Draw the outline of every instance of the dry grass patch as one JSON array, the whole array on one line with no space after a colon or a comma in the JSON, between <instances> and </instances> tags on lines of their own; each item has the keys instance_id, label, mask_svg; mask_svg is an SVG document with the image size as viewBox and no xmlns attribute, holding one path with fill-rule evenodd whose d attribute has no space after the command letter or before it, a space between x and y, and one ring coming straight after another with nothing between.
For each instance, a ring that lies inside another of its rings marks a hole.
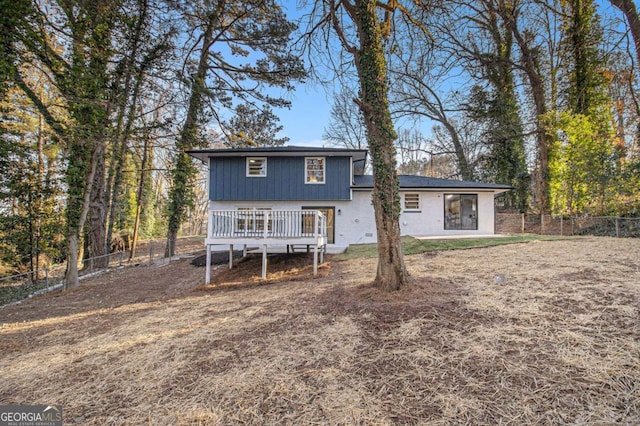
<instances>
[{"instance_id":1,"label":"dry grass patch","mask_svg":"<svg viewBox=\"0 0 640 426\"><path fill-rule=\"evenodd\" d=\"M640 315L637 307L640 299L640 240L590 239L541 242L406 257L414 286L396 293L382 294L367 286L375 273L375 259L357 259L326 264L322 276L313 279L306 260L299 265L283 260L280 272L273 261L269 268L286 281L256 285L250 277L240 278L241 265L230 271L220 270L216 287L196 292L204 273L185 260L161 268L147 267L104 275L65 296L48 295L0 310L0 403L62 403L68 423L91 424L409 424L640 424Z\"/></svg>"}]
</instances>

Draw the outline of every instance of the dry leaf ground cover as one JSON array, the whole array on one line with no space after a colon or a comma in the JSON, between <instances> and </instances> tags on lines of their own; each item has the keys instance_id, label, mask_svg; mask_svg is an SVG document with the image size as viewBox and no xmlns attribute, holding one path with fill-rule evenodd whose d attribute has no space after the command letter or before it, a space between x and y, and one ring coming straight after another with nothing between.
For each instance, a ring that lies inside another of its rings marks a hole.
<instances>
[{"instance_id":1,"label":"dry leaf ground cover","mask_svg":"<svg viewBox=\"0 0 640 426\"><path fill-rule=\"evenodd\" d=\"M0 404L62 403L67 424L361 424L365 425L408 424L640 424L640 239L585 238L411 255L406 259L414 284L409 290L383 295L366 286L374 278L375 258L326 262L317 278L311 276L309 259L273 259L270 280L263 284L249 276L253 270L259 275L259 259L246 261L233 271L219 270L215 286L201 287L204 269L193 266L188 258L168 265L131 268L96 277L69 294L51 294L0 309Z\"/></svg>"}]
</instances>

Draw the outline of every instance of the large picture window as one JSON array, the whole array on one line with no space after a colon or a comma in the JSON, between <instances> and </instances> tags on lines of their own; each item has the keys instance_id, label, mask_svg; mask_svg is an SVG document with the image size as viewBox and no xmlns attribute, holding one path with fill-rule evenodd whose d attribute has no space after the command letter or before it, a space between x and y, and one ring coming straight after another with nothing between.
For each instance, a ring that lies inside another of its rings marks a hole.
<instances>
[{"instance_id":1,"label":"large picture window","mask_svg":"<svg viewBox=\"0 0 640 426\"><path fill-rule=\"evenodd\" d=\"M319 157L305 157L305 183L310 184L325 184L325 158Z\"/></svg>"},{"instance_id":2,"label":"large picture window","mask_svg":"<svg viewBox=\"0 0 640 426\"><path fill-rule=\"evenodd\" d=\"M444 194L444 201L445 230L478 230L478 205L477 194Z\"/></svg>"}]
</instances>

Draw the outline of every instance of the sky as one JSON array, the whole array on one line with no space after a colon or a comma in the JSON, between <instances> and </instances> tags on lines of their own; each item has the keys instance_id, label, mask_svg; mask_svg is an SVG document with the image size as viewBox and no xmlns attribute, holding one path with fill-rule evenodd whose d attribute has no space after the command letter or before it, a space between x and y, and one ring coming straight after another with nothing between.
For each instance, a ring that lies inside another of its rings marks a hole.
<instances>
[{"instance_id":1,"label":"sky","mask_svg":"<svg viewBox=\"0 0 640 426\"><path fill-rule=\"evenodd\" d=\"M325 88L309 79L307 83L297 85L295 91L284 95L292 104L290 109L273 109L279 118L283 129L278 135L289 137L288 145L307 146L323 146L324 142L322 137L324 130L329 121L332 100L332 96ZM293 21L297 20L305 13L296 0L282 0L283 7L288 18Z\"/></svg>"},{"instance_id":2,"label":"sky","mask_svg":"<svg viewBox=\"0 0 640 426\"><path fill-rule=\"evenodd\" d=\"M291 109L279 109L274 111L280 119L280 123L284 129L278 134L289 138L288 145L309 146L323 146L324 142L322 136L325 128L329 121L330 111L332 103L331 95L327 93L323 87L317 84L311 83L298 85L297 90L287 97L292 103Z\"/></svg>"}]
</instances>

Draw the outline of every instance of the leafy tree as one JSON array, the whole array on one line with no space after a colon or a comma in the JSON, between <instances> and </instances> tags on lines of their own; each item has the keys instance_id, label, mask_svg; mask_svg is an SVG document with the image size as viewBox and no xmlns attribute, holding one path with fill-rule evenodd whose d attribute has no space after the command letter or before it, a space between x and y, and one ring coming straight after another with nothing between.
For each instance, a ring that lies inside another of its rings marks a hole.
<instances>
[{"instance_id":1,"label":"leafy tree","mask_svg":"<svg viewBox=\"0 0 640 426\"><path fill-rule=\"evenodd\" d=\"M62 210L59 201L61 190L57 178L59 171L59 146L30 102L17 89L8 89L7 100L0 103L0 108L6 114L3 120L4 129L0 137L0 219L0 245L1 261L16 271L40 269L42 266L61 259L64 222L58 219ZM25 78L39 78L34 72L28 72ZM45 93L46 84L40 84L39 91ZM48 98L47 102L55 102L56 98Z\"/></svg>"},{"instance_id":2,"label":"leafy tree","mask_svg":"<svg viewBox=\"0 0 640 426\"><path fill-rule=\"evenodd\" d=\"M610 190L615 174L613 159L615 155L613 134L608 123L606 114L600 116L577 114L570 112L557 113L557 118L551 120L550 126L556 133L550 152L550 160L549 164L551 179L550 190L552 213L574 215L588 212L598 214L606 213L610 198L612 194Z\"/></svg>"},{"instance_id":3,"label":"leafy tree","mask_svg":"<svg viewBox=\"0 0 640 426\"><path fill-rule=\"evenodd\" d=\"M202 133L204 125L213 117L223 127L219 108L233 108L233 99L252 100L271 106L284 107L290 105L286 100L267 95L264 89L274 87L291 91L293 82L302 80L305 74L301 61L289 51L290 36L295 26L286 19L281 7L272 0L246 0L231 2L220 0L216 2L177 2L189 27L188 32L196 34L197 43L189 48L197 55L195 64L188 63L185 69L191 74L183 77L189 88L189 104L173 157L171 172L172 185L169 192L167 245L165 251L165 256L172 256L175 252L178 231L188 208L193 206L194 180L198 172L185 150L207 145Z\"/></svg>"},{"instance_id":4,"label":"leafy tree","mask_svg":"<svg viewBox=\"0 0 640 426\"><path fill-rule=\"evenodd\" d=\"M603 61L599 51L599 46L602 39L602 29L595 11L595 3L590 0L564 0L560 2L563 12L563 49L567 56L567 63L568 85L566 91L568 105L575 114L587 114L592 110L597 108L607 101L603 88L605 84L603 77L599 70L602 66Z\"/></svg>"},{"instance_id":5,"label":"leafy tree","mask_svg":"<svg viewBox=\"0 0 640 426\"><path fill-rule=\"evenodd\" d=\"M225 126L229 133L227 137L227 145L234 147L242 147L251 146L255 147L266 146L278 146L283 145L290 140L286 137L277 138L277 133L282 130L282 126L275 124L280 120L273 112L271 108L267 105L260 109L256 108L250 104L246 103L237 106L235 110L235 114Z\"/></svg>"}]
</instances>

